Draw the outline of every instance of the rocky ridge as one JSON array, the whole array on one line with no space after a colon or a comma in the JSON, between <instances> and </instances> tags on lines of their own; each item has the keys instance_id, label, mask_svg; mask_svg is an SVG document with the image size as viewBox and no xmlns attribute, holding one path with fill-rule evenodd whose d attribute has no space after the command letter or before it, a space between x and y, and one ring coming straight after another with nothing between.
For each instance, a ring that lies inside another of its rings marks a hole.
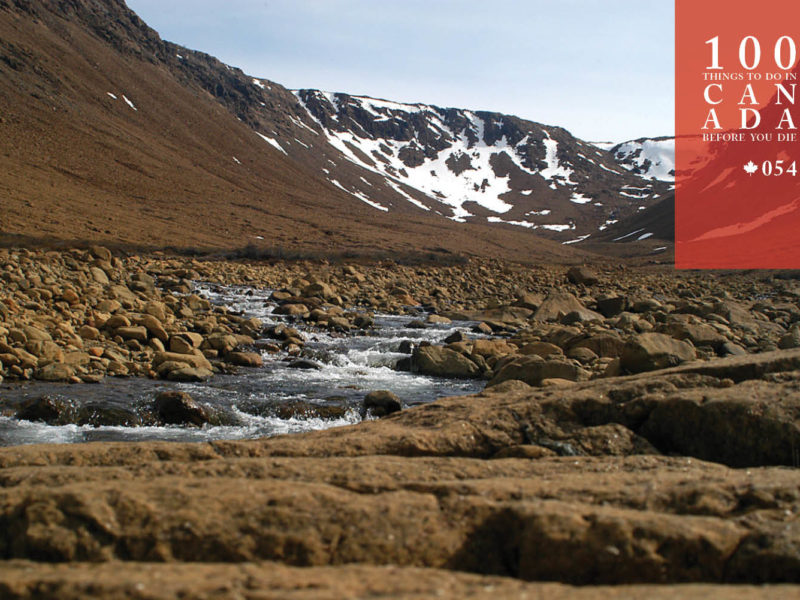
<instances>
[{"instance_id":1,"label":"rocky ridge","mask_svg":"<svg viewBox=\"0 0 800 600\"><path fill-rule=\"evenodd\" d=\"M669 188L659 180L645 181L621 168L607 152L575 138L563 128L547 126L504 114L416 104L407 104L315 90L297 90L295 94L310 120L300 148L284 137L277 138L289 155L306 155L321 142L307 131L318 132L342 155L329 157L322 170L329 181L379 210L390 211L400 206L397 196L424 210L438 212L454 220L509 224L562 240L585 239L607 224L635 213L640 205L649 205ZM348 172L355 165L369 174Z\"/></svg>"}]
</instances>

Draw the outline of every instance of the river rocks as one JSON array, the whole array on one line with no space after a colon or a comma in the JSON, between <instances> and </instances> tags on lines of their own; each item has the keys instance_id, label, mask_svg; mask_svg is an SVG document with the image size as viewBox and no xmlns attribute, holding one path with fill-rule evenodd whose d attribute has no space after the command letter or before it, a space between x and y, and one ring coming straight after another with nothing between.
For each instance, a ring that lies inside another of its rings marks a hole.
<instances>
[{"instance_id":1,"label":"river rocks","mask_svg":"<svg viewBox=\"0 0 800 600\"><path fill-rule=\"evenodd\" d=\"M213 349L224 355L232 351L239 346L239 341L234 335L228 334L214 334L206 337L206 343Z\"/></svg>"},{"instance_id":2,"label":"river rocks","mask_svg":"<svg viewBox=\"0 0 800 600\"><path fill-rule=\"evenodd\" d=\"M86 425L94 427L110 426L115 427L137 427L143 424L142 418L134 411L118 407L112 407L99 403L88 403L77 410L76 421L78 425L84 426Z\"/></svg>"},{"instance_id":3,"label":"river rocks","mask_svg":"<svg viewBox=\"0 0 800 600\"><path fill-rule=\"evenodd\" d=\"M595 361L598 357L598 355L588 347L574 346L568 351L567 356L569 358L577 361L583 364L587 364Z\"/></svg>"},{"instance_id":4,"label":"river rocks","mask_svg":"<svg viewBox=\"0 0 800 600\"><path fill-rule=\"evenodd\" d=\"M493 333L492 329L486 322L482 322L473 327L473 331L480 334L489 335Z\"/></svg>"},{"instance_id":5,"label":"river rocks","mask_svg":"<svg viewBox=\"0 0 800 600\"><path fill-rule=\"evenodd\" d=\"M601 295L596 301L598 311L606 317L613 317L618 315L626 309L627 305L627 298L622 296L610 295Z\"/></svg>"},{"instance_id":6,"label":"river rocks","mask_svg":"<svg viewBox=\"0 0 800 600\"><path fill-rule=\"evenodd\" d=\"M375 325L374 318L371 314L357 314L353 319L353 326L359 329L365 330L370 328Z\"/></svg>"},{"instance_id":7,"label":"river rocks","mask_svg":"<svg viewBox=\"0 0 800 600\"><path fill-rule=\"evenodd\" d=\"M335 316L328 318L327 323L328 329L341 332L345 332L350 331L353 327L347 318L340 316Z\"/></svg>"},{"instance_id":8,"label":"river rocks","mask_svg":"<svg viewBox=\"0 0 800 600\"><path fill-rule=\"evenodd\" d=\"M309 308L303 304L284 304L275 309L275 314L282 315L300 317L304 317L310 314Z\"/></svg>"},{"instance_id":9,"label":"river rocks","mask_svg":"<svg viewBox=\"0 0 800 600\"><path fill-rule=\"evenodd\" d=\"M231 352L226 355L225 360L230 363L238 366L249 367L261 367L263 364L263 360L260 354L252 352Z\"/></svg>"},{"instance_id":10,"label":"river rocks","mask_svg":"<svg viewBox=\"0 0 800 600\"><path fill-rule=\"evenodd\" d=\"M439 315L434 314L430 314L426 319L426 323L431 324L440 324L444 325L451 324L452 320L446 317Z\"/></svg>"},{"instance_id":11,"label":"river rocks","mask_svg":"<svg viewBox=\"0 0 800 600\"><path fill-rule=\"evenodd\" d=\"M534 320L543 322L550 321L560 321L565 317L573 313L577 315L579 321L602 320L602 315L588 309L571 293L557 291L559 292L551 292L539 307L533 317Z\"/></svg>"},{"instance_id":12,"label":"river rocks","mask_svg":"<svg viewBox=\"0 0 800 600\"><path fill-rule=\"evenodd\" d=\"M294 419L320 419L328 421L345 418L348 409L342 405L322 404L300 401L294 401L279 405L274 411L274 415L281 419L287 420Z\"/></svg>"},{"instance_id":13,"label":"river rocks","mask_svg":"<svg viewBox=\"0 0 800 600\"><path fill-rule=\"evenodd\" d=\"M566 276L568 281L575 284L590 286L597 284L599 280L595 272L586 267L572 267L567 272Z\"/></svg>"},{"instance_id":14,"label":"river rocks","mask_svg":"<svg viewBox=\"0 0 800 600\"><path fill-rule=\"evenodd\" d=\"M139 342L146 342L148 338L148 332L146 328L141 326L131 326L129 327L120 327L115 330L115 334L120 336L125 340L135 340Z\"/></svg>"},{"instance_id":15,"label":"river rocks","mask_svg":"<svg viewBox=\"0 0 800 600\"><path fill-rule=\"evenodd\" d=\"M564 270L543 266L527 270L480 258L465 265L408 267L389 262L357 266L357 277L345 269L322 264L238 264L182 258L128 257L96 258L83 249L48 254L13 251L0 256L10 268L0 272L6 285L1 295L0 354L15 357L4 362L0 377L26 379L48 363L65 363L69 353L81 350L83 358L69 363L77 378L132 374L167 375L177 364L209 371L209 366L170 360L155 364L154 357L164 351L193 356L198 351L222 366L228 354L250 347L264 334L276 340L268 352L296 357L302 353L305 334L284 324L267 326L215 306L191 289L191 277L219 283L252 282L275 290L276 312L344 334L373 325L370 313L399 311L424 322L479 318L481 333L509 337L493 351L484 343L448 348L475 364L482 375L503 367L508 358L528 354L571 356L595 377L613 375L612 360L619 357L625 338L655 331L694 346L700 359L737 352L759 353L791 343L790 327L800 319L793 281L736 276L712 281L702 276L640 271L615 271L616 267L592 266L597 283L579 283L581 298L562 291ZM107 285L96 282L89 268L100 268L110 281ZM406 296L427 310L422 320L418 308L402 306ZM462 370L473 371L469 363L461 363ZM359 303L359 314L347 309ZM53 345L28 345L49 340Z\"/></svg>"},{"instance_id":16,"label":"river rocks","mask_svg":"<svg viewBox=\"0 0 800 600\"><path fill-rule=\"evenodd\" d=\"M100 333L98 329L89 325L82 325L78 331L79 336L83 339L92 341L96 340L100 337Z\"/></svg>"},{"instance_id":17,"label":"river rocks","mask_svg":"<svg viewBox=\"0 0 800 600\"><path fill-rule=\"evenodd\" d=\"M448 318L483 316L493 323L482 329L502 340L449 339L447 348L428 345L413 352L415 363L427 355L445 377L460 369L472 376L495 374L490 385L478 396L444 399L352 427L248 442L105 444L0 449L3 474L0 523L26 525L5 528L0 596L99 594L204 597L236 591L294 590L292 581L314 582L304 595L402 595L389 582L405 581L405 595L485 595L487 586L496 597L636 594L649 597L785 596L796 588L717 588L719 581L790 581L797 578L800 537L794 524L800 508L797 447L798 350L764 351L793 345L799 316L797 281L750 273L676 273L661 266L596 265L597 283L568 287L581 297L557 298L564 286L564 267L518 266L481 259L450 267L368 263L352 270L325 263L244 264L177 257L93 256L85 250L46 253L0 249L0 376L10 382L34 377L38 370L65 364L82 381L120 372L178 379L211 375L209 355L221 370L258 337L268 334L275 361L300 352L306 334L282 324L262 329L243 315L215 307L192 292L191 278L288 290L278 301L303 305L316 315L308 339L333 316L357 326L350 308L420 318L419 308L400 305L410 299ZM58 423L137 425L125 416L42 406L37 416ZM511 579L540 577L574 584L703 581L705 586L577 589ZM336 402L273 412L281 418L343 416L343 406ZM361 564L325 567L325 578L342 572L341 586L330 592L313 566L301 574L268 559L310 565ZM202 424L196 404L179 398L176 403L188 411L174 422ZM432 569L443 566L504 576L490 579ZM144 326L147 339L125 339L119 329ZM339 307L322 286L307 298L309 285L322 284L342 295ZM288 579L258 590L258 583L283 572ZM97 284L88 266L101 268L111 283ZM6 405L4 415L25 413ZM74 561L55 567L48 561Z\"/></svg>"},{"instance_id":18,"label":"river rocks","mask_svg":"<svg viewBox=\"0 0 800 600\"><path fill-rule=\"evenodd\" d=\"M667 333L676 339L683 340L689 340L696 346L708 346L718 350L728 340L714 328L709 325L698 323L682 323L678 322L669 324L662 329L663 333Z\"/></svg>"},{"instance_id":19,"label":"river rocks","mask_svg":"<svg viewBox=\"0 0 800 600\"><path fill-rule=\"evenodd\" d=\"M462 342L467 340L467 336L461 331L455 331L447 336L444 340L444 344L449 344L457 342Z\"/></svg>"},{"instance_id":20,"label":"river rocks","mask_svg":"<svg viewBox=\"0 0 800 600\"><path fill-rule=\"evenodd\" d=\"M535 312L539 307L543 300L543 296L540 294L525 292L526 293L519 294L513 304L513 306L523 307Z\"/></svg>"},{"instance_id":21,"label":"river rocks","mask_svg":"<svg viewBox=\"0 0 800 600\"><path fill-rule=\"evenodd\" d=\"M112 259L112 255L111 251L107 248L102 246L94 245L89 248L89 252L92 257L96 259L110 263Z\"/></svg>"},{"instance_id":22,"label":"river rocks","mask_svg":"<svg viewBox=\"0 0 800 600\"><path fill-rule=\"evenodd\" d=\"M518 350L517 346L504 340L479 340L473 341L470 357L474 361L476 356L486 359L494 358L494 359L511 354L515 354Z\"/></svg>"},{"instance_id":23,"label":"river rocks","mask_svg":"<svg viewBox=\"0 0 800 600\"><path fill-rule=\"evenodd\" d=\"M69 421L74 410L74 406L69 402L61 398L55 398L46 396L25 401L17 411L15 416L19 419L34 422L44 422L51 425L65 424Z\"/></svg>"},{"instance_id":24,"label":"river rocks","mask_svg":"<svg viewBox=\"0 0 800 600\"><path fill-rule=\"evenodd\" d=\"M800 347L800 327L796 324L784 335L778 340L778 348L783 349L797 348Z\"/></svg>"},{"instance_id":25,"label":"river rocks","mask_svg":"<svg viewBox=\"0 0 800 600\"><path fill-rule=\"evenodd\" d=\"M144 327L147 331L148 337L156 339L163 343L167 343L170 337L161 321L152 315L148 314L144 314L137 317L135 321L138 325Z\"/></svg>"},{"instance_id":26,"label":"river rocks","mask_svg":"<svg viewBox=\"0 0 800 600\"><path fill-rule=\"evenodd\" d=\"M188 393L177 391L166 391L158 394L155 399L153 406L153 410L160 420L168 424L188 424L200 426L208 422L208 416L204 408L199 405Z\"/></svg>"},{"instance_id":27,"label":"river rocks","mask_svg":"<svg viewBox=\"0 0 800 600\"><path fill-rule=\"evenodd\" d=\"M626 342L616 335L609 333L600 333L602 334L593 335L570 344L570 350L585 348L590 350L598 356L605 357L617 357L621 354Z\"/></svg>"},{"instance_id":28,"label":"river rocks","mask_svg":"<svg viewBox=\"0 0 800 600\"><path fill-rule=\"evenodd\" d=\"M119 314L111 316L104 322L104 327L111 330L116 330L120 328L126 328L131 326L131 321L127 316Z\"/></svg>"},{"instance_id":29,"label":"river rocks","mask_svg":"<svg viewBox=\"0 0 800 600\"><path fill-rule=\"evenodd\" d=\"M89 270L91 276L95 282L100 284L105 285L109 284L109 280L107 274L103 270L98 267L91 267Z\"/></svg>"},{"instance_id":30,"label":"river rocks","mask_svg":"<svg viewBox=\"0 0 800 600\"><path fill-rule=\"evenodd\" d=\"M159 376L163 377L170 381L179 382L201 382L206 381L212 377L214 373L211 369L200 367L190 367L186 366L182 363L164 363L158 370Z\"/></svg>"},{"instance_id":31,"label":"river rocks","mask_svg":"<svg viewBox=\"0 0 800 600\"><path fill-rule=\"evenodd\" d=\"M293 369L308 370L320 370L323 366L314 361L306 359L298 359L291 362L286 366Z\"/></svg>"},{"instance_id":32,"label":"river rocks","mask_svg":"<svg viewBox=\"0 0 800 600\"><path fill-rule=\"evenodd\" d=\"M447 348L432 346L423 346L415 348L412 358L413 364L419 372L427 375L457 378L475 378L480 376L480 368L476 363L459 353Z\"/></svg>"},{"instance_id":33,"label":"river rocks","mask_svg":"<svg viewBox=\"0 0 800 600\"><path fill-rule=\"evenodd\" d=\"M71 381L75 374L74 369L68 365L59 363L51 363L37 370L34 376L37 380L49 382L64 382Z\"/></svg>"},{"instance_id":34,"label":"river rocks","mask_svg":"<svg viewBox=\"0 0 800 600\"><path fill-rule=\"evenodd\" d=\"M536 355L545 358L552 355L562 355L563 353L562 349L557 345L546 342L539 341L526 344L519 350L522 355Z\"/></svg>"},{"instance_id":35,"label":"river rocks","mask_svg":"<svg viewBox=\"0 0 800 600\"><path fill-rule=\"evenodd\" d=\"M493 386L509 380L518 380L532 386L539 386L547 379L560 379L574 382L579 380L588 378L589 373L571 361L554 359L550 360L545 360L538 356L532 355L516 358L502 366L488 385Z\"/></svg>"},{"instance_id":36,"label":"river rocks","mask_svg":"<svg viewBox=\"0 0 800 600\"><path fill-rule=\"evenodd\" d=\"M64 358L64 353L63 349L52 341L29 341L25 347L28 352L38 358L38 363L41 365L53 362L63 362Z\"/></svg>"},{"instance_id":37,"label":"river rocks","mask_svg":"<svg viewBox=\"0 0 800 600\"><path fill-rule=\"evenodd\" d=\"M369 411L372 415L379 418L400 411L402 407L400 399L390 391L382 390L371 392L365 396L362 406L365 411Z\"/></svg>"},{"instance_id":38,"label":"river rocks","mask_svg":"<svg viewBox=\"0 0 800 600\"><path fill-rule=\"evenodd\" d=\"M190 354L197 348L199 348L199 344L195 345L194 341L184 335L178 334L170 337L169 342L169 348L170 352L181 354Z\"/></svg>"},{"instance_id":39,"label":"river rocks","mask_svg":"<svg viewBox=\"0 0 800 600\"><path fill-rule=\"evenodd\" d=\"M621 367L631 373L636 373L675 366L696 358L696 352L693 346L686 342L677 340L667 335L656 333L645 333L633 338L626 343L621 354Z\"/></svg>"},{"instance_id":40,"label":"river rocks","mask_svg":"<svg viewBox=\"0 0 800 600\"><path fill-rule=\"evenodd\" d=\"M152 367L159 377L175 381L204 381L213 375L212 365L197 349L190 354L182 354L171 352L156 352L152 363Z\"/></svg>"}]
</instances>

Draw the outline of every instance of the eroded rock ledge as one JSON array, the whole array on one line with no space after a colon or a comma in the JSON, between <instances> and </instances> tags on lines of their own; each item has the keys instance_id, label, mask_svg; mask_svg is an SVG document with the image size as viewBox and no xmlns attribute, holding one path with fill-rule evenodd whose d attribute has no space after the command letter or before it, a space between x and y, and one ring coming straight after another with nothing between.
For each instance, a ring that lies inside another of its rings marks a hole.
<instances>
[{"instance_id":1,"label":"eroded rock ledge","mask_svg":"<svg viewBox=\"0 0 800 600\"><path fill-rule=\"evenodd\" d=\"M139 564L166 563L164 572L186 573L187 563L207 574L234 569L218 563L253 563L266 560L301 567L332 567L351 563L448 570L568 584L795 583L800 575L800 472L797 467L799 372L795 370L795 349L773 353L691 364L648 374L541 389L512 381L493 386L477 396L447 399L353 427L248 442L121 444L21 447L0 450L0 518L2 567L23 598L32 580L50 581L54 587L109 567L53 567L51 563L123 563L119 571L131 575ZM376 573L366 566L308 573L328 573L332 588L343 589L355 569ZM478 580L448 574L451 590L468 590ZM40 571L16 560L47 564ZM504 579L500 590L522 590ZM250 566L238 566L238 582ZM687 596L703 588L687 588Z\"/></svg>"}]
</instances>

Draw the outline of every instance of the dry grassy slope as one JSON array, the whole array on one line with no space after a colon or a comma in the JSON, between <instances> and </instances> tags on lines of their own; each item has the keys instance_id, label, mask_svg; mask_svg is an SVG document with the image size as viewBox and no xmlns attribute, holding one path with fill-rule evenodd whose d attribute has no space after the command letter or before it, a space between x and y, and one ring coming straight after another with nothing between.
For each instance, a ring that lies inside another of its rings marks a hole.
<instances>
[{"instance_id":1,"label":"dry grassy slope","mask_svg":"<svg viewBox=\"0 0 800 600\"><path fill-rule=\"evenodd\" d=\"M651 237L662 245L664 241L669 242L671 246L674 241L675 215L675 195L673 193L650 207L609 227L598 239L605 241L612 241L622 237L621 242L628 243L636 240L640 234L628 236L633 232L652 233Z\"/></svg>"},{"instance_id":2,"label":"dry grassy slope","mask_svg":"<svg viewBox=\"0 0 800 600\"><path fill-rule=\"evenodd\" d=\"M95 2L76 0L35 2L0 0L0 175L0 232L47 240L94 240L155 247L241 247L262 235L264 245L332 251L430 251L435 249L529 260L573 260L581 256L576 251L517 230L473 225L463 226L426 214L385 215L342 193L289 160L255 135L248 125L232 116L188 71L174 68L164 56L175 47L164 43L118 0ZM122 99L123 93L138 107L135 112Z\"/></svg>"},{"instance_id":3,"label":"dry grassy slope","mask_svg":"<svg viewBox=\"0 0 800 600\"><path fill-rule=\"evenodd\" d=\"M603 232L580 246L582 250L627 260L628 264L645 263L674 264L675 195L671 193L648 208L633 215L622 219L617 223L610 226ZM650 237L644 240L637 239L645 233L652 233Z\"/></svg>"}]
</instances>

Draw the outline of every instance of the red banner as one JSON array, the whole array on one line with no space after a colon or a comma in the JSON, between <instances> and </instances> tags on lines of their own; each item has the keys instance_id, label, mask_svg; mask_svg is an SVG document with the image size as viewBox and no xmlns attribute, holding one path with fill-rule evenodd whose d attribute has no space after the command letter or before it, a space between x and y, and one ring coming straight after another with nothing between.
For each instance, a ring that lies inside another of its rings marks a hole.
<instances>
[{"instance_id":1,"label":"red banner","mask_svg":"<svg viewBox=\"0 0 800 600\"><path fill-rule=\"evenodd\" d=\"M764 0L757 5L743 0L676 0L676 268L800 268L800 153L798 149L800 114L796 109L800 52L800 4L794 0Z\"/></svg>"}]
</instances>

